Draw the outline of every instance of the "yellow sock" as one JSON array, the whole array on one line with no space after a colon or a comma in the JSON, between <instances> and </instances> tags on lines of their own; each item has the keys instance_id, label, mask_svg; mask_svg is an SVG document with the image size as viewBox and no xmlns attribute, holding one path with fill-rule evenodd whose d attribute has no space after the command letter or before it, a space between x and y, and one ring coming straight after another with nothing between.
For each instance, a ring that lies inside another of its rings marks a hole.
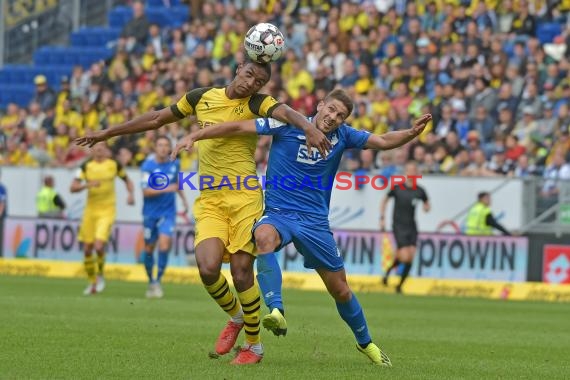
<instances>
[{"instance_id":1,"label":"yellow sock","mask_svg":"<svg viewBox=\"0 0 570 380\"><path fill-rule=\"evenodd\" d=\"M96 282L96 278L95 263L93 256L91 255L92 256L88 256L84 257L84 264L85 270L88 276L88 278L91 283L95 283Z\"/></svg>"},{"instance_id":2,"label":"yellow sock","mask_svg":"<svg viewBox=\"0 0 570 380\"><path fill-rule=\"evenodd\" d=\"M210 295L223 310L233 317L240 311L240 304L238 300L234 295L230 288L228 283L225 277L220 273L220 277L218 279L214 284L210 285L205 285L206 289Z\"/></svg>"},{"instance_id":3,"label":"yellow sock","mask_svg":"<svg viewBox=\"0 0 570 380\"><path fill-rule=\"evenodd\" d=\"M257 283L254 282L254 285L249 289L243 292L238 292L238 296L242 306L244 323L244 329L246 336L246 342L250 344L256 344L260 342L260 292Z\"/></svg>"},{"instance_id":4,"label":"yellow sock","mask_svg":"<svg viewBox=\"0 0 570 380\"><path fill-rule=\"evenodd\" d=\"M97 261L98 273L99 275L103 275L104 268L105 264L105 253L101 254L103 255L97 255Z\"/></svg>"}]
</instances>

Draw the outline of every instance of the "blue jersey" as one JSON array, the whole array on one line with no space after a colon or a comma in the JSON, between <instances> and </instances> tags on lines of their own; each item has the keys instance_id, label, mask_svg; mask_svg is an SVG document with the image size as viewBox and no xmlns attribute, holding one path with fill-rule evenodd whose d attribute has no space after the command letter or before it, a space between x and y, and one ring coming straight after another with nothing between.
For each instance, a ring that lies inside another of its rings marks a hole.
<instances>
[{"instance_id":1,"label":"blue jersey","mask_svg":"<svg viewBox=\"0 0 570 380\"><path fill-rule=\"evenodd\" d=\"M168 216L174 216L176 213L176 192L165 192L162 194L149 197L144 197L143 214L143 218L158 218ZM154 156L150 156L143 163L141 167L142 175L141 187L144 189L149 188L149 178L154 173L164 173L168 178L170 184L177 183L178 179L178 174L180 170L180 165L178 160L161 163L156 162ZM157 177L156 181L159 182L163 178Z\"/></svg>"},{"instance_id":2,"label":"blue jersey","mask_svg":"<svg viewBox=\"0 0 570 380\"><path fill-rule=\"evenodd\" d=\"M306 138L302 130L273 119L256 119L257 133L263 135L273 135L273 140L271 146L265 185L265 205L267 209L295 211L328 217L330 200L335 177L344 151L352 148L363 149L371 133L364 131L358 131L347 125L343 124L336 130L326 135L333 147L325 160L315 147L309 153L305 142Z\"/></svg>"}]
</instances>

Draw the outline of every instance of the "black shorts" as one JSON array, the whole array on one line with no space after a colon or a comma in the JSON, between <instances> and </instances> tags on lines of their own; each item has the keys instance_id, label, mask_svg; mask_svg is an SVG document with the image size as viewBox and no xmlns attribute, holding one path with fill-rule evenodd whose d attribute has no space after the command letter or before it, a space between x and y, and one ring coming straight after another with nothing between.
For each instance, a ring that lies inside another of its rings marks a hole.
<instances>
[{"instance_id":1,"label":"black shorts","mask_svg":"<svg viewBox=\"0 0 570 380\"><path fill-rule=\"evenodd\" d=\"M394 237L396 241L397 247L398 249L403 247L412 246L417 246L417 237L418 235L417 230L408 228L398 228L396 225L393 229Z\"/></svg>"}]
</instances>

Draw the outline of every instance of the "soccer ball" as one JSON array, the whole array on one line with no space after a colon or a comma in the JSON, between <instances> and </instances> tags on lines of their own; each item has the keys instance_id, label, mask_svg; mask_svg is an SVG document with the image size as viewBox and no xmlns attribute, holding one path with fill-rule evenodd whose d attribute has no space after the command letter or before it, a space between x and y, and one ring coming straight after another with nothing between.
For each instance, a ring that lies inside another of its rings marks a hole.
<instances>
[{"instance_id":1,"label":"soccer ball","mask_svg":"<svg viewBox=\"0 0 570 380\"><path fill-rule=\"evenodd\" d=\"M253 60L260 63L267 63L276 61L283 55L285 48L285 43L283 35L277 27L268 23L259 23L250 28L246 35L244 42L245 49L249 57Z\"/></svg>"}]
</instances>

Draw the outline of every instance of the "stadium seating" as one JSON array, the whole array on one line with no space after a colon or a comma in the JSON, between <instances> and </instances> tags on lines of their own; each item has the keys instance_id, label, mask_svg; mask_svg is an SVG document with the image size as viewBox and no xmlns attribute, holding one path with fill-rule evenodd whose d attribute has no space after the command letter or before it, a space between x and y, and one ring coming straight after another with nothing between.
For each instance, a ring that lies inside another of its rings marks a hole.
<instances>
[{"instance_id":1,"label":"stadium seating","mask_svg":"<svg viewBox=\"0 0 570 380\"><path fill-rule=\"evenodd\" d=\"M71 46L82 47L104 47L110 42L115 40L119 37L121 30L118 28L90 27L86 28L82 28L75 32L71 33Z\"/></svg>"},{"instance_id":2,"label":"stadium seating","mask_svg":"<svg viewBox=\"0 0 570 380\"><path fill-rule=\"evenodd\" d=\"M5 65L0 72L0 109L5 109L8 104L13 102L23 107L27 106L33 96L35 89L32 81L35 76L41 74L45 75L50 86L56 90L59 89L61 76L70 75L74 65L80 65L86 68L98 60L110 58L114 51L107 46L119 37L122 29L133 17L131 7L118 6L108 13L109 27L84 27L70 34L70 46L44 46L36 50L33 55L33 65ZM145 12L150 22L156 23L162 27L178 27L188 20L189 14L189 7L181 4L180 0L147 0Z\"/></svg>"},{"instance_id":3,"label":"stadium seating","mask_svg":"<svg viewBox=\"0 0 570 380\"><path fill-rule=\"evenodd\" d=\"M165 27L169 26L174 27L179 27L189 18L189 8L186 6L175 6L170 8L162 7L147 7L145 11L146 17L152 23L156 23L161 27ZM120 6L114 8L109 14L109 24L111 28L118 28L122 29L133 17L132 9L130 7ZM152 3L157 3L156 1Z\"/></svg>"},{"instance_id":4,"label":"stadium seating","mask_svg":"<svg viewBox=\"0 0 570 380\"><path fill-rule=\"evenodd\" d=\"M147 0L146 3L147 7L157 7L157 8L170 6L170 7L182 5L180 0Z\"/></svg>"}]
</instances>

